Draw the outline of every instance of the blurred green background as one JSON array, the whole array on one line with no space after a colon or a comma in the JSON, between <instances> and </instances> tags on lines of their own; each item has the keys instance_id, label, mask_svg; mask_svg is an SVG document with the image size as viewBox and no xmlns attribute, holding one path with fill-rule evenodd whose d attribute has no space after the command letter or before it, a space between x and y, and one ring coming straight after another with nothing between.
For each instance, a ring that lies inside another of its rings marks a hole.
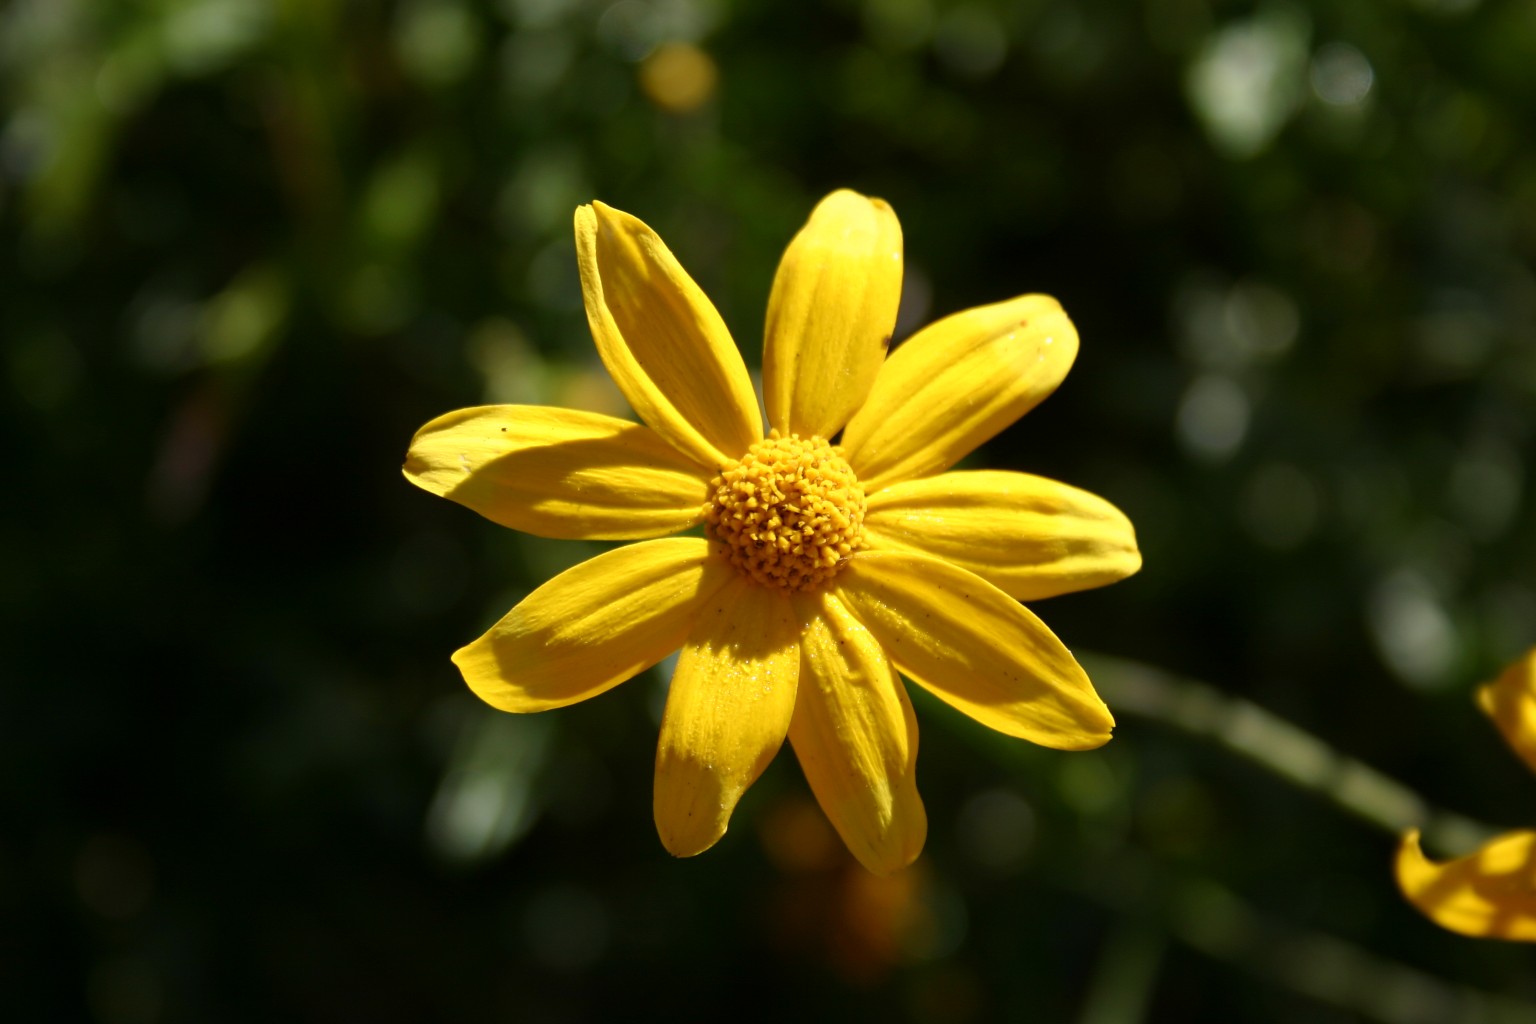
<instances>
[{"instance_id":1,"label":"blurred green background","mask_svg":"<svg viewBox=\"0 0 1536 1024\"><path fill-rule=\"evenodd\" d=\"M1524 0L845 0L813 5L751 0L15 0L0 8L0 386L9 469L0 507L0 1007L14 1021L604 1021L665 1015L676 1020L1511 1022L1536 1019L1531 950L1442 933L1399 900L1388 870L1397 828L1423 821L1437 853L1467 850L1484 828L1536 825L1536 785L1470 702L1471 689L1536 640L1536 555L1528 467L1536 418L1536 7ZM1000 738L917 693L930 838L919 864L893 881L866 877L830 835L787 751L745 799L721 845L691 862L669 859L649 822L652 760L665 672L651 672L595 701L538 718L498 715L470 697L447 658L536 584L597 548L521 537L407 485L398 468L414 428L449 408L500 400L617 409L580 312L570 215L594 196L648 220L712 296L755 366L767 291L779 253L822 193L843 184L891 200L903 222L909 266L900 333L953 310L1035 290L1057 295L1081 329L1082 355L1059 393L980 452L978 463L1051 475L1109 497L1137 523L1147 568L1117 587L1043 602L1037 611L1087 662L1120 721L1104 750L1063 755Z\"/></svg>"}]
</instances>

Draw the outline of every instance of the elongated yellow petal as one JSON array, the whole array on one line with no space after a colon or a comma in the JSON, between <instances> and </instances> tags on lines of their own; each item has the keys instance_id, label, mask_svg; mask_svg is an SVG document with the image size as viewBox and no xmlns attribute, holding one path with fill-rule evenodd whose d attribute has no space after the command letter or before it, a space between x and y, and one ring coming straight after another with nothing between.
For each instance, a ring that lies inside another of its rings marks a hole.
<instances>
[{"instance_id":1,"label":"elongated yellow petal","mask_svg":"<svg viewBox=\"0 0 1536 1024\"><path fill-rule=\"evenodd\" d=\"M1496 681L1479 689L1477 697L1479 705L1493 720L1508 744L1532 770L1536 772L1536 647L1505 669Z\"/></svg>"},{"instance_id":2,"label":"elongated yellow petal","mask_svg":"<svg viewBox=\"0 0 1536 1024\"><path fill-rule=\"evenodd\" d=\"M985 580L942 560L914 553L871 550L858 553L837 581L838 591L853 612L880 641L898 669L948 703L988 727L1052 748L1075 750L1096 748L1109 740L1114 721L1082 669L1058 639L1036 616Z\"/></svg>"},{"instance_id":3,"label":"elongated yellow petal","mask_svg":"<svg viewBox=\"0 0 1536 1024\"><path fill-rule=\"evenodd\" d=\"M569 705L599 694L650 666L681 646L707 601L736 575L725 561L711 554L709 542L701 538L670 538L636 543L599 555L556 576L529 595L481 637L452 656L471 689L487 703L509 712L534 712Z\"/></svg>"},{"instance_id":4,"label":"elongated yellow petal","mask_svg":"<svg viewBox=\"0 0 1536 1024\"><path fill-rule=\"evenodd\" d=\"M452 499L507 527L546 537L577 539L633 539L659 536L689 527L701 521L708 492L708 475L649 428L599 414L551 407L502 405L461 409L438 417L421 428L414 437L403 468L406 478L429 492Z\"/></svg>"},{"instance_id":5,"label":"elongated yellow petal","mask_svg":"<svg viewBox=\"0 0 1536 1024\"><path fill-rule=\"evenodd\" d=\"M694 856L714 845L724 835L735 804L773 758L786 736L795 702L800 656L796 609L786 596L739 577L705 604L679 658L667 700L657 752L654 797L654 819L664 846L676 857Z\"/></svg>"},{"instance_id":6,"label":"elongated yellow petal","mask_svg":"<svg viewBox=\"0 0 1536 1024\"><path fill-rule=\"evenodd\" d=\"M883 875L909 865L920 853L926 837L927 817L916 787L917 723L906 692L874 636L851 615L835 594L825 591L796 599L806 624L801 639L800 685L789 736L810 788L851 852L871 871Z\"/></svg>"},{"instance_id":7,"label":"elongated yellow petal","mask_svg":"<svg viewBox=\"0 0 1536 1024\"><path fill-rule=\"evenodd\" d=\"M883 200L868 198L846 189L825 196L786 250L775 277L769 299L764 348L764 393L770 425L786 433L831 438L860 406L874 382L894 330L902 282L902 235L896 215Z\"/></svg>"},{"instance_id":8,"label":"elongated yellow petal","mask_svg":"<svg viewBox=\"0 0 1536 1024\"><path fill-rule=\"evenodd\" d=\"M576 210L575 229L578 262L589 325L604 365L641 418L681 451L711 471L742 454L762 436L760 413L745 365L718 312L657 235L639 219L599 202Z\"/></svg>"},{"instance_id":9,"label":"elongated yellow petal","mask_svg":"<svg viewBox=\"0 0 1536 1024\"><path fill-rule=\"evenodd\" d=\"M1396 856L1396 877L1405 897L1429 918L1446 929L1469 936L1531 942L1536 940L1536 831L1518 831L1498 837L1469 856L1443 863L1430 862L1421 851L1417 829L1406 834Z\"/></svg>"},{"instance_id":10,"label":"elongated yellow petal","mask_svg":"<svg viewBox=\"0 0 1536 1024\"><path fill-rule=\"evenodd\" d=\"M1142 565L1132 525L1124 514L1104 499L1050 479L1007 471L952 472L895 484L870 496L864 522L865 535L872 548L913 551L939 557L974 573L1018 600L1030 601L1108 584L1133 574Z\"/></svg>"},{"instance_id":11,"label":"elongated yellow petal","mask_svg":"<svg viewBox=\"0 0 1536 1024\"><path fill-rule=\"evenodd\" d=\"M869 494L897 481L934 474L949 467L1030 410L1057 387L1070 368L1079 346L1076 330L1053 297L1028 294L1006 302L966 310L929 325L895 350L884 365L866 402L848 424L841 443Z\"/></svg>"}]
</instances>

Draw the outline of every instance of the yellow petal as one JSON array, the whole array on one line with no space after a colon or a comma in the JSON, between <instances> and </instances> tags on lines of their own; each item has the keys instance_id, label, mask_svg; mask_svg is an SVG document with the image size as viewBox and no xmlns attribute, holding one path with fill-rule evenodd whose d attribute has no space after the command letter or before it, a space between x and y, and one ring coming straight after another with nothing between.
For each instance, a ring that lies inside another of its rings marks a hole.
<instances>
[{"instance_id":1,"label":"yellow petal","mask_svg":"<svg viewBox=\"0 0 1536 1024\"><path fill-rule=\"evenodd\" d=\"M760 414L746 367L718 312L653 230L635 217L597 202L576 210L575 227L578 262L589 325L604 365L641 418L680 450L711 471L740 456L762 436Z\"/></svg>"},{"instance_id":2,"label":"yellow petal","mask_svg":"<svg viewBox=\"0 0 1536 1024\"><path fill-rule=\"evenodd\" d=\"M1426 859L1419 846L1419 833L1415 830L1405 834L1396 858L1396 874L1400 888L1410 902L1433 921L1447 929L1467 936L1536 942L1536 832L1524 831L1502 835L1469 856L1440 864Z\"/></svg>"},{"instance_id":3,"label":"yellow petal","mask_svg":"<svg viewBox=\"0 0 1536 1024\"><path fill-rule=\"evenodd\" d=\"M668 695L657 752L654 798L655 823L664 846L676 857L691 856L710 848L723 836L736 803L776 754L787 733L794 704L800 657L796 610L788 598L741 577L721 590L703 608L681 653Z\"/></svg>"},{"instance_id":4,"label":"yellow petal","mask_svg":"<svg viewBox=\"0 0 1536 1024\"><path fill-rule=\"evenodd\" d=\"M801 640L800 684L789 736L811 790L850 851L871 871L882 875L909 865L920 854L928 828L925 811L916 787L917 725L908 697L875 637L851 615L835 594L825 591L796 599L806 623Z\"/></svg>"},{"instance_id":5,"label":"yellow petal","mask_svg":"<svg viewBox=\"0 0 1536 1024\"><path fill-rule=\"evenodd\" d=\"M1057 638L1036 616L985 580L941 560L920 554L871 550L858 553L837 581L838 590L852 611L880 641L898 669L948 703L987 727L1052 748L1075 750L1096 748L1109 740L1114 721L1079 664Z\"/></svg>"},{"instance_id":6,"label":"yellow petal","mask_svg":"<svg viewBox=\"0 0 1536 1024\"><path fill-rule=\"evenodd\" d=\"M1477 695L1479 706L1493 719L1509 746L1536 772L1536 647L1506 669L1496 681L1481 688Z\"/></svg>"},{"instance_id":7,"label":"yellow petal","mask_svg":"<svg viewBox=\"0 0 1536 1024\"><path fill-rule=\"evenodd\" d=\"M948 468L1031 409L1056 388L1070 368L1079 346L1076 330L1053 297L1028 294L1009 301L957 313L926 327L896 349L885 363L865 404L848 424L841 444L869 494L897 481L933 474Z\"/></svg>"},{"instance_id":8,"label":"yellow petal","mask_svg":"<svg viewBox=\"0 0 1536 1024\"><path fill-rule=\"evenodd\" d=\"M699 523L709 491L706 474L649 428L600 414L550 407L501 405L456 410L432 420L415 434L403 470L406 477L422 489L458 502L502 525L544 537L579 539L630 539L661 536Z\"/></svg>"},{"instance_id":9,"label":"yellow petal","mask_svg":"<svg viewBox=\"0 0 1536 1024\"><path fill-rule=\"evenodd\" d=\"M509 712L534 712L569 705L599 694L651 666L682 645L705 603L736 575L727 562L711 554L709 542L701 538L669 538L633 544L599 555L560 574L531 593L479 639L456 652L453 658L471 689L488 704Z\"/></svg>"},{"instance_id":10,"label":"yellow petal","mask_svg":"<svg viewBox=\"0 0 1536 1024\"><path fill-rule=\"evenodd\" d=\"M1108 584L1133 574L1142 564L1131 523L1116 507L1093 494L1049 479L1007 471L952 472L899 483L871 495L864 522L865 537L873 548L914 551L938 557L973 572L1016 599L1030 601Z\"/></svg>"},{"instance_id":11,"label":"yellow petal","mask_svg":"<svg viewBox=\"0 0 1536 1024\"><path fill-rule=\"evenodd\" d=\"M786 250L775 277L768 304L763 365L765 401L770 425L786 433L831 438L860 406L874 382L894 330L902 280L902 235L896 215L883 200L868 198L846 189L825 196Z\"/></svg>"}]
</instances>

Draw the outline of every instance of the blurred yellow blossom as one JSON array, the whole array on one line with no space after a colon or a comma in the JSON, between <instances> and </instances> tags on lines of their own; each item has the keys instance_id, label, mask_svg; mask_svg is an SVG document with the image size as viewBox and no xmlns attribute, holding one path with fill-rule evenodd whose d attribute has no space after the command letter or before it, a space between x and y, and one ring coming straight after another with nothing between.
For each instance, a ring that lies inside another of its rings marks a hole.
<instances>
[{"instance_id":1,"label":"blurred yellow blossom","mask_svg":"<svg viewBox=\"0 0 1536 1024\"><path fill-rule=\"evenodd\" d=\"M644 59L639 70L640 84L646 96L658 107L671 113L681 114L690 113L702 107L714 94L718 79L717 66L709 54L693 44L674 42L659 46Z\"/></svg>"},{"instance_id":2,"label":"blurred yellow blossom","mask_svg":"<svg viewBox=\"0 0 1536 1024\"><path fill-rule=\"evenodd\" d=\"M1396 875L1402 891L1416 907L1442 927L1470 936L1520 941L1536 941L1536 831L1517 831L1500 836L1471 854L1446 863L1430 862L1420 850L1418 830L1405 834L1396 858ZM1478 704L1493 721L1512 750L1536 771L1536 649L1530 650L1495 681L1478 690Z\"/></svg>"}]
</instances>

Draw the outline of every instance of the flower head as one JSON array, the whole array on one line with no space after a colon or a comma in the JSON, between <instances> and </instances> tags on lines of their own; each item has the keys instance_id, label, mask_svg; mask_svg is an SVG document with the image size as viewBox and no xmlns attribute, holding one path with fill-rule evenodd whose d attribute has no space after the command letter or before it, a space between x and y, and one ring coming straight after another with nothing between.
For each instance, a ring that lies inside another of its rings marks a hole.
<instances>
[{"instance_id":1,"label":"flower head","mask_svg":"<svg viewBox=\"0 0 1536 1024\"><path fill-rule=\"evenodd\" d=\"M1396 857L1396 874L1401 891L1419 910L1446 929L1470 936L1536 942L1536 831L1516 831L1496 838L1471 854L1445 863L1430 862L1421 851L1417 829L1405 834ZM1536 649L1531 650L1478 692L1478 705L1493 721L1512 750L1536 772Z\"/></svg>"},{"instance_id":2,"label":"flower head","mask_svg":"<svg viewBox=\"0 0 1536 1024\"><path fill-rule=\"evenodd\" d=\"M944 471L1041 401L1063 378L1077 353L1077 332L1054 299L1034 294L954 314L920 331L887 357L901 287L902 245L898 220L885 202L841 189L822 200L783 256L770 295L762 363L768 434L745 365L718 313L656 234L638 219L599 203L577 209L576 242L586 313L602 360L644 425L574 410L519 405L464 409L435 419L416 433L404 468L407 479L507 526L546 537L642 540L588 560L539 587L454 659L474 693L498 709L526 713L568 705L603 692L681 649L666 703L656 761L654 818L666 849L682 857L702 852L722 837L736 803L788 737L819 804L853 853L872 871L887 872L911 863L923 846L927 821L915 784L917 725L898 671L971 717L1004 733L1060 749L1090 749L1107 741L1114 721L1068 649L1020 602L1096 586L1133 574L1141 564L1131 525L1115 507L1090 493L1020 472ZM654 539L702 525L705 536Z\"/></svg>"}]
</instances>

